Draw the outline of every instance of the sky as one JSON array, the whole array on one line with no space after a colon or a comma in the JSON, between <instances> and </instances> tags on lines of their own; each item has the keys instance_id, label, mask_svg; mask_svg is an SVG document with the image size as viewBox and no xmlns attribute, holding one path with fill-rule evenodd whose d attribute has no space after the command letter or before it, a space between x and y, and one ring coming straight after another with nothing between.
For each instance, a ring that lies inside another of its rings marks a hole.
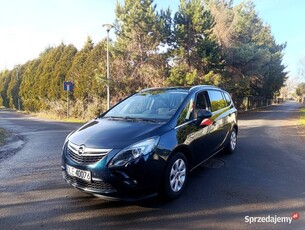
<instances>
[{"instance_id":1,"label":"sky","mask_svg":"<svg viewBox=\"0 0 305 230\"><path fill-rule=\"evenodd\" d=\"M23 64L27 61L35 58L48 47L57 45L63 42L67 44L73 43L78 49L82 48L88 36L96 43L106 37L106 32L102 26L104 23L113 23L115 19L115 7L117 0L0 0L0 71L4 69L12 69L16 65ZM286 66L290 76L297 76L300 65L300 60L305 57L305 0L253 0L259 15L263 21L271 26L272 33L278 43L283 43L287 42L287 46L284 52L283 62ZM178 9L179 0L155 0L158 9L170 7L174 11ZM115 38L113 31L110 31L110 38ZM242 0L235 0L236 4Z\"/></svg>"}]
</instances>

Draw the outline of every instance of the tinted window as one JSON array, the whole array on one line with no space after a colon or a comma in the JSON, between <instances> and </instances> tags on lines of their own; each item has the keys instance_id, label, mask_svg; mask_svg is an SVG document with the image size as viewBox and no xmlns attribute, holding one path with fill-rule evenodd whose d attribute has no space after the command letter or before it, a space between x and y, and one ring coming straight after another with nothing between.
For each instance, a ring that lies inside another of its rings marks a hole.
<instances>
[{"instance_id":1,"label":"tinted window","mask_svg":"<svg viewBox=\"0 0 305 230\"><path fill-rule=\"evenodd\" d=\"M226 101L228 106L229 105L231 104L231 98L228 93L223 93Z\"/></svg>"},{"instance_id":2,"label":"tinted window","mask_svg":"<svg viewBox=\"0 0 305 230\"><path fill-rule=\"evenodd\" d=\"M211 104L212 110L212 111L216 111L226 107L227 105L226 101L223 97L221 92L216 90L212 90L208 91L208 92Z\"/></svg>"},{"instance_id":3,"label":"tinted window","mask_svg":"<svg viewBox=\"0 0 305 230\"><path fill-rule=\"evenodd\" d=\"M197 95L195 109L207 109L208 107L207 108L207 103L205 93L207 92L201 92Z\"/></svg>"},{"instance_id":4,"label":"tinted window","mask_svg":"<svg viewBox=\"0 0 305 230\"><path fill-rule=\"evenodd\" d=\"M196 119L197 117L198 111L203 109L208 110L209 110L209 107L207 101L207 95L206 97L207 92L205 91L203 92L201 92L197 94L195 106L195 111L194 115Z\"/></svg>"}]
</instances>

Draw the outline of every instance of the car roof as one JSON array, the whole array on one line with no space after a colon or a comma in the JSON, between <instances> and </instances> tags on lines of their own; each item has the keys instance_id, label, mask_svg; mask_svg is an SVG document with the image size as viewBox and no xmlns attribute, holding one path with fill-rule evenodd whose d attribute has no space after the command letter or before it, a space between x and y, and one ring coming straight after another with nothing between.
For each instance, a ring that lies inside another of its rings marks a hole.
<instances>
[{"instance_id":1,"label":"car roof","mask_svg":"<svg viewBox=\"0 0 305 230\"><path fill-rule=\"evenodd\" d=\"M153 91L162 90L166 91L169 90L178 91L191 92L200 90L204 90L213 89L222 90L221 88L211 85L198 85L194 86L185 86L167 87L157 87L144 89L140 91L140 93L142 92Z\"/></svg>"}]
</instances>

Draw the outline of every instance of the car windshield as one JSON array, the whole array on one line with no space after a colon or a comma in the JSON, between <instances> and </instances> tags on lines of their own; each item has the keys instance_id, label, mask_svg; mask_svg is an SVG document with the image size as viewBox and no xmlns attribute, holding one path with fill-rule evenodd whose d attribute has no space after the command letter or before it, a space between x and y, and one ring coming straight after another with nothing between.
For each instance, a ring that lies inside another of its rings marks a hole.
<instances>
[{"instance_id":1,"label":"car windshield","mask_svg":"<svg viewBox=\"0 0 305 230\"><path fill-rule=\"evenodd\" d=\"M187 95L187 91L167 90L152 90L138 93L130 97L117 105L107 113L104 116L104 118L131 119L136 119L156 121L166 121L170 119L175 113Z\"/></svg>"}]
</instances>

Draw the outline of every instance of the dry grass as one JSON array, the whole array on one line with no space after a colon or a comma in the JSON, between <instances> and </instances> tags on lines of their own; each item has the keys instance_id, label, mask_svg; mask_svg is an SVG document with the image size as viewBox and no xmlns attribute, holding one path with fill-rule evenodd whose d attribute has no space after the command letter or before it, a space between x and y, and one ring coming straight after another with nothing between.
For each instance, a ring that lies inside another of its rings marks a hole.
<instances>
[{"instance_id":1,"label":"dry grass","mask_svg":"<svg viewBox=\"0 0 305 230\"><path fill-rule=\"evenodd\" d=\"M58 121L66 122L83 123L85 122L85 120L74 118L63 118L58 116L58 115L48 112L49 113L47 113L42 112L38 113L28 113L31 115L39 118L51 120Z\"/></svg>"}]
</instances>

